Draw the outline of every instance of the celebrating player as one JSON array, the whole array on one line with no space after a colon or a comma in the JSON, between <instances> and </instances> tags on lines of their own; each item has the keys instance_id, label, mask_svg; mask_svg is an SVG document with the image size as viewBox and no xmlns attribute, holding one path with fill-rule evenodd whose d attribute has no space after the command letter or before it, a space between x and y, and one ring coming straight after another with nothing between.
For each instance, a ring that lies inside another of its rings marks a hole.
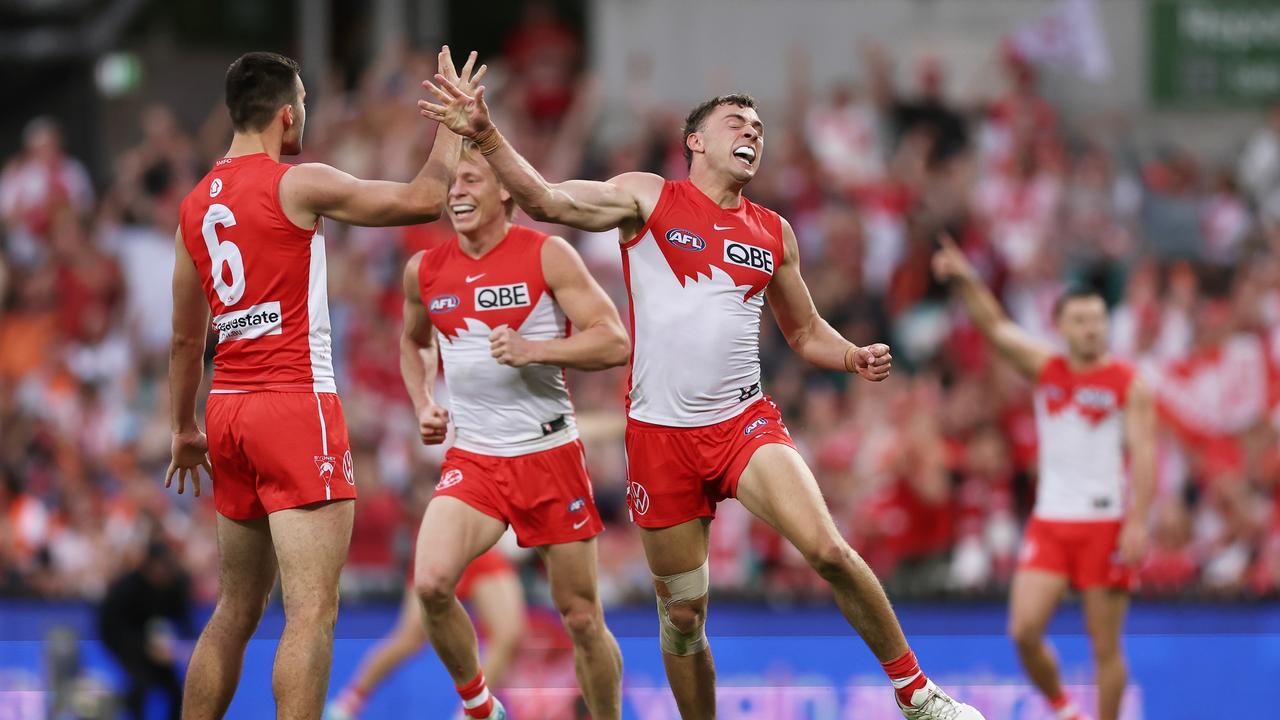
<instances>
[{"instance_id":1,"label":"celebrating player","mask_svg":"<svg viewBox=\"0 0 1280 720\"><path fill-rule=\"evenodd\" d=\"M485 650L481 665L486 683L490 688L499 688L516 657L525 627L525 601L523 588L512 564L497 547L487 551L468 564L455 590L459 599L470 604L485 638ZM410 584L406 590L397 623L388 636L366 654L348 685L326 709L325 720L353 720L358 717L369 697L384 680L402 664L418 653L428 643L422 610L410 577Z\"/></svg>"},{"instance_id":2,"label":"celebrating player","mask_svg":"<svg viewBox=\"0 0 1280 720\"><path fill-rule=\"evenodd\" d=\"M300 153L305 119L304 90L296 61L273 53L253 52L238 58L226 72L226 100L235 132L229 151L183 200L177 233L170 377L173 428L172 460L165 479L183 493L188 476L198 497L201 467L210 473L214 488L220 563L217 605L195 648L186 676L184 718L222 718L234 694L246 645L255 630L279 569L286 621L275 660L273 683L278 718L319 718L328 682L340 571L348 551L356 491L348 438L332 370L322 216L357 225L396 225L427 221L441 214L460 143L449 131L438 132L433 152L410 183L362 181L325 164L282 165L280 156ZM206 414L208 437L197 428L196 401L211 310L217 339L212 387ZM469 87L474 53L458 77L446 47L439 56L439 71Z\"/></svg>"},{"instance_id":3,"label":"celebrating player","mask_svg":"<svg viewBox=\"0 0 1280 720\"><path fill-rule=\"evenodd\" d=\"M1028 336L1010 320L957 246L946 236L932 262L938 279L951 281L973 321L999 354L1036 384L1035 408L1039 449L1039 475L1036 503L1026 530L1019 567L1011 591L1010 632L1027 673L1061 720L1080 720L1085 717L1063 692L1055 655L1044 639L1045 627L1069 586L1081 593L1096 668L1099 720L1116 720L1128 676L1120 642L1135 565L1142 559L1147 539L1147 516L1154 488L1155 415L1152 394L1130 367L1107 356L1107 310L1103 297L1091 290L1073 290L1061 297L1055 310L1057 326L1067 348L1064 355ZM1129 452L1131 488L1127 512L1124 499L1125 445Z\"/></svg>"},{"instance_id":4,"label":"celebrating player","mask_svg":"<svg viewBox=\"0 0 1280 720\"><path fill-rule=\"evenodd\" d=\"M602 530L564 378L564 368L596 370L625 364L631 347L615 308L568 242L511 223L514 201L473 145L467 144L447 200L457 238L411 257L404 274L405 307L400 369L417 413L423 443L442 443L451 418L455 427L455 445L447 452L439 483L425 513L417 544L414 582L426 615L428 638L457 686L467 717L505 719L505 709L487 690L471 621L454 594L458 579L469 562L496 543L509 523L521 547L537 547L546 565L553 599L573 643L578 680L593 719L618 720L621 712L621 653L606 626L596 591L596 535ZM442 355L452 410L436 405L433 395L438 353Z\"/></svg>"},{"instance_id":5,"label":"celebrating player","mask_svg":"<svg viewBox=\"0 0 1280 720\"><path fill-rule=\"evenodd\" d=\"M742 190L759 169L764 147L764 127L749 95L725 95L701 103L689 115L683 132L690 179L672 182L648 173L625 173L604 183L576 180L551 185L508 144L490 121L481 86L471 95L440 74L431 90L438 102L419 101L423 114L472 139L518 203L537 219L594 231L619 228L635 347L628 400L627 452L630 514L639 527L658 596L662 650L668 678L683 719L715 717L715 671L704 627L707 608L709 527L717 502L733 496L791 541L831 586L842 613L880 660L895 687L898 704L907 718L981 718L979 712L948 697L921 672L878 580L838 532L814 478L796 450L775 405L762 393L759 352L760 319L766 291L774 316L792 348L813 364L879 381L888 377L892 360L887 345L856 346L819 317L800 273L796 237L784 218L742 197Z\"/></svg>"}]
</instances>

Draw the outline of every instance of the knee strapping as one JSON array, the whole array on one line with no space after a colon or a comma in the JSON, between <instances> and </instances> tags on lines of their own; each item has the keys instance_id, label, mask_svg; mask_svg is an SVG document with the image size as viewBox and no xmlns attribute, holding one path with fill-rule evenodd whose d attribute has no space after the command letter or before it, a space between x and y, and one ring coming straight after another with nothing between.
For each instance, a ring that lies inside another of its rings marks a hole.
<instances>
[{"instance_id":1,"label":"knee strapping","mask_svg":"<svg viewBox=\"0 0 1280 720\"><path fill-rule=\"evenodd\" d=\"M708 645L705 629L705 615L700 614L694 627L687 632L677 627L671 620L670 608L677 603L696 601L706 596L709 589L709 576L708 563L704 561L702 565L693 570L668 576L654 576L658 592L657 603L660 621L662 651L668 654L679 656L693 655L706 649Z\"/></svg>"}]
</instances>

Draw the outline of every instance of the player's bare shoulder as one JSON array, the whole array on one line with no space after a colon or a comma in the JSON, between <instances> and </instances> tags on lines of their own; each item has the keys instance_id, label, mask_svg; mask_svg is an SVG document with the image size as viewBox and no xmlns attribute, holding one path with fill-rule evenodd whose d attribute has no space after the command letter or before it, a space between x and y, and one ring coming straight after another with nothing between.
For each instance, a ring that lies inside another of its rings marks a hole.
<instances>
[{"instance_id":1,"label":"player's bare shoulder","mask_svg":"<svg viewBox=\"0 0 1280 720\"><path fill-rule=\"evenodd\" d=\"M634 198L637 209L637 216L633 227L629 227L630 223L624 223L621 228L626 236L635 235L649 219L659 202L665 182L661 176L646 172L628 172L613 177L608 182Z\"/></svg>"}]
</instances>

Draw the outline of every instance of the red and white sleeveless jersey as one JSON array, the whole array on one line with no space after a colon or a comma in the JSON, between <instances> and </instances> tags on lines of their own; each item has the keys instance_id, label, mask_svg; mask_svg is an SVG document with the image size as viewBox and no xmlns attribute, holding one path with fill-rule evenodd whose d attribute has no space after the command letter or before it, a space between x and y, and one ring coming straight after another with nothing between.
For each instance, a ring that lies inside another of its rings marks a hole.
<instances>
[{"instance_id":1,"label":"red and white sleeveless jersey","mask_svg":"<svg viewBox=\"0 0 1280 720\"><path fill-rule=\"evenodd\" d=\"M213 392L274 391L336 392L332 359L324 240L319 221L314 229L299 228L285 215L279 199L279 180L292 166L274 161L266 153L220 159L182 202L180 224L183 240L199 274L212 311L212 326L218 336L214 362Z\"/></svg>"},{"instance_id":2,"label":"red and white sleeveless jersey","mask_svg":"<svg viewBox=\"0 0 1280 720\"><path fill-rule=\"evenodd\" d=\"M696 427L711 425L739 415L761 395L759 341L763 294L783 256L782 225L779 215L744 198L736 209L723 209L687 180L666 182L649 220L637 237L622 245L623 269L630 299L630 319L633 341L628 413L632 419L665 426Z\"/></svg>"},{"instance_id":3,"label":"red and white sleeveless jersey","mask_svg":"<svg viewBox=\"0 0 1280 720\"><path fill-rule=\"evenodd\" d=\"M1125 475L1124 448L1124 414L1128 391L1135 374L1131 367L1118 361L1110 361L1096 368L1081 372L1073 371L1064 357L1058 356L1051 359L1041 373L1035 389L1035 409L1039 449L1039 477L1034 516L1050 520L1093 520L1116 519L1122 516Z\"/></svg>"},{"instance_id":4,"label":"red and white sleeveless jersey","mask_svg":"<svg viewBox=\"0 0 1280 720\"><path fill-rule=\"evenodd\" d=\"M474 453L511 457L550 449L577 439L577 430L562 367L536 364L515 368L498 363L491 355L489 336L493 330L505 325L531 341L566 337L568 324L545 281L540 254L547 235L513 224L504 239L477 260L463 252L456 237L424 252L419 269L419 288L422 301L438 333L457 447Z\"/></svg>"}]
</instances>

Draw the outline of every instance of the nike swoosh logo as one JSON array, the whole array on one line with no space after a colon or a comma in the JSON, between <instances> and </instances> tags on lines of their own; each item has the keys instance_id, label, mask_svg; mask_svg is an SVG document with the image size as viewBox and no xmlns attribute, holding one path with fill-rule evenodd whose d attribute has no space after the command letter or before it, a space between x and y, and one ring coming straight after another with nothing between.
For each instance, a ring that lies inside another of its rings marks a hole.
<instances>
[{"instance_id":1,"label":"nike swoosh logo","mask_svg":"<svg viewBox=\"0 0 1280 720\"><path fill-rule=\"evenodd\" d=\"M486 273L482 273L474 276L467 275L465 280L468 284L483 277Z\"/></svg>"},{"instance_id":2,"label":"nike swoosh logo","mask_svg":"<svg viewBox=\"0 0 1280 720\"><path fill-rule=\"evenodd\" d=\"M590 518L585 518L579 522L573 524L573 530L577 530L583 526L588 522L589 522Z\"/></svg>"},{"instance_id":3,"label":"nike swoosh logo","mask_svg":"<svg viewBox=\"0 0 1280 720\"><path fill-rule=\"evenodd\" d=\"M717 224L713 224L713 229L717 231L721 231L726 230L733 229L733 226L721 226Z\"/></svg>"}]
</instances>

